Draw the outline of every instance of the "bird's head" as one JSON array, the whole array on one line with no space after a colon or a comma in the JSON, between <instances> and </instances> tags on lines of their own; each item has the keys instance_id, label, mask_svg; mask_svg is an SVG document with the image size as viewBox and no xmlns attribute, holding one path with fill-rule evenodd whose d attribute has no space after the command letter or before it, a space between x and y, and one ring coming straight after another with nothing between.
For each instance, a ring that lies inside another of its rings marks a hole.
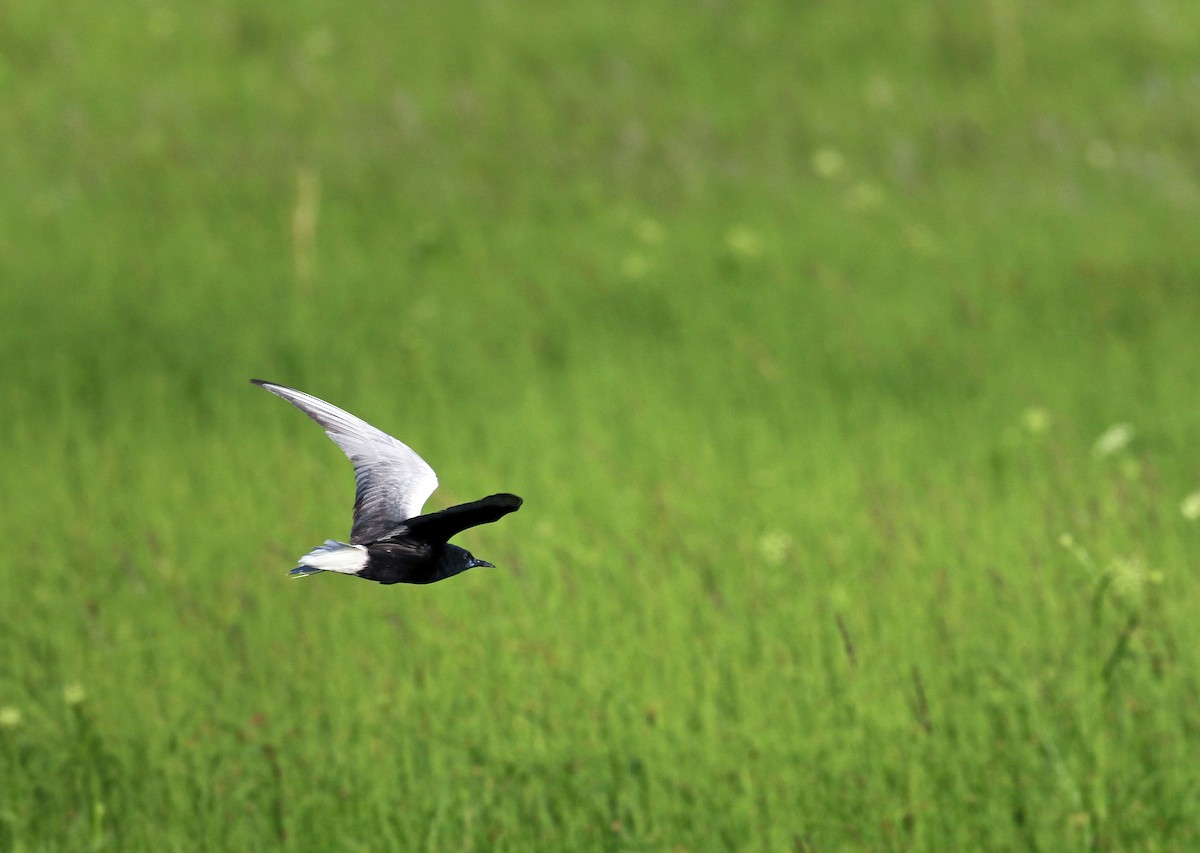
<instances>
[{"instance_id":1,"label":"bird's head","mask_svg":"<svg viewBox=\"0 0 1200 853\"><path fill-rule=\"evenodd\" d=\"M438 566L439 579L446 578L476 567L494 567L494 565L486 561L478 559L467 550L454 545L446 544L443 549Z\"/></svg>"}]
</instances>

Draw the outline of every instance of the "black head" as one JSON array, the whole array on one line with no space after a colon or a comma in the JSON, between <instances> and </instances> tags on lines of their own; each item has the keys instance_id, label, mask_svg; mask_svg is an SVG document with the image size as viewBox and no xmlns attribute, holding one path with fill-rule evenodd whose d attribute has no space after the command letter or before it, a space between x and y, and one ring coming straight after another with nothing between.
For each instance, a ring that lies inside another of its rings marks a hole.
<instances>
[{"instance_id":1,"label":"black head","mask_svg":"<svg viewBox=\"0 0 1200 853\"><path fill-rule=\"evenodd\" d=\"M476 558L468 551L455 545L447 544L443 548L438 564L438 579L444 579L475 567L495 567L490 563Z\"/></svg>"}]
</instances>

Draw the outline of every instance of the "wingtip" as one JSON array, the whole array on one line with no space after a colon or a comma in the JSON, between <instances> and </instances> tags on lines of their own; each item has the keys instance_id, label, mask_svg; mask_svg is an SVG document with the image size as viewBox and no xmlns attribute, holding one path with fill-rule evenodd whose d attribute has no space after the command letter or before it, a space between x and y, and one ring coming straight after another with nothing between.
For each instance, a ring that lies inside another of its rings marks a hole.
<instances>
[{"instance_id":1,"label":"wingtip","mask_svg":"<svg viewBox=\"0 0 1200 853\"><path fill-rule=\"evenodd\" d=\"M277 396L286 397L286 392L293 390L288 387L275 382L256 378L249 381L253 384Z\"/></svg>"}]
</instances>

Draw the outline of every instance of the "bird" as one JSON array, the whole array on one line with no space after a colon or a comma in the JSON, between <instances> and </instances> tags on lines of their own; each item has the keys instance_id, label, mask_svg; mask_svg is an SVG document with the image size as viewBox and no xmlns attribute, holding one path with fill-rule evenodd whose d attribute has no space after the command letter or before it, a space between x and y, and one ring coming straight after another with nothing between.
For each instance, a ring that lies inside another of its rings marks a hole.
<instances>
[{"instance_id":1,"label":"bird","mask_svg":"<svg viewBox=\"0 0 1200 853\"><path fill-rule=\"evenodd\" d=\"M522 498L505 492L423 515L423 505L439 485L433 469L407 445L349 413L305 392L263 380L252 378L251 382L291 403L320 425L351 461L355 469L356 497L349 543L329 539L299 558L297 567L288 573L293 577L305 577L324 572L346 574L387 585L399 583L426 584L441 581L475 567L496 567L447 540L467 529L497 520L521 507Z\"/></svg>"}]
</instances>

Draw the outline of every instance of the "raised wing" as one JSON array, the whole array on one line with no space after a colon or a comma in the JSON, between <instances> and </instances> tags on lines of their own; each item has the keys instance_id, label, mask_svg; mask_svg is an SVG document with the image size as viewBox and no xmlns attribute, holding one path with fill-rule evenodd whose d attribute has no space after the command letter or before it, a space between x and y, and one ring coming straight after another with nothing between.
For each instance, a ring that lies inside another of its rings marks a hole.
<instances>
[{"instance_id":1,"label":"raised wing","mask_svg":"<svg viewBox=\"0 0 1200 853\"><path fill-rule=\"evenodd\" d=\"M293 404L321 426L354 464L356 483L354 520L350 538L351 544L367 544L380 538L406 520L419 515L424 504L438 485L436 474L424 460L406 445L354 416L309 394L277 384L255 379L250 381Z\"/></svg>"},{"instance_id":2,"label":"raised wing","mask_svg":"<svg viewBox=\"0 0 1200 853\"><path fill-rule=\"evenodd\" d=\"M473 502L455 506L436 512L412 518L405 522L403 536L430 542L444 542L463 530L483 524L495 522L504 516L519 509L523 502L517 495L501 493L489 496Z\"/></svg>"}]
</instances>

